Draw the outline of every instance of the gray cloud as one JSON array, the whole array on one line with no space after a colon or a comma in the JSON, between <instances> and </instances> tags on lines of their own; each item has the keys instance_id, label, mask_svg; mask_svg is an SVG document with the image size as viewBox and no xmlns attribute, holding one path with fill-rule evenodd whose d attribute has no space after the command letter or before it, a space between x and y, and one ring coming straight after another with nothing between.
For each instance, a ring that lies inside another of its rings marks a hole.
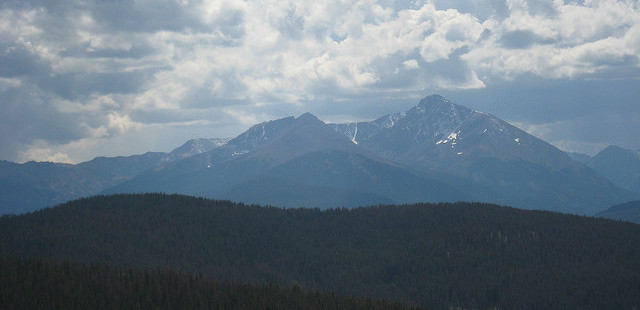
<instances>
[{"instance_id":1,"label":"gray cloud","mask_svg":"<svg viewBox=\"0 0 640 310\"><path fill-rule=\"evenodd\" d=\"M444 10L453 8L461 12L471 14L482 20L486 20L490 18L498 20L503 20L509 16L509 8L506 0L488 0L484 1L464 0L434 0L433 3L435 4L436 8Z\"/></svg>"},{"instance_id":2,"label":"gray cloud","mask_svg":"<svg viewBox=\"0 0 640 310\"><path fill-rule=\"evenodd\" d=\"M61 97L68 100L81 100L92 94L130 94L138 91L142 85L152 77L152 75L161 69L153 69L135 70L127 72L93 73L70 73L57 75L43 76L35 79L31 81L41 89Z\"/></svg>"},{"instance_id":3,"label":"gray cloud","mask_svg":"<svg viewBox=\"0 0 640 310\"><path fill-rule=\"evenodd\" d=\"M553 43L553 40L545 39L538 36L532 31L528 30L517 30L515 31L510 31L505 33L500 37L499 41L502 46L506 48L521 49L527 48L534 44L538 43L545 44L549 44Z\"/></svg>"},{"instance_id":4,"label":"gray cloud","mask_svg":"<svg viewBox=\"0 0 640 310\"><path fill-rule=\"evenodd\" d=\"M0 150L0 155L4 158L15 159L24 146L39 140L49 141L53 143L64 143L87 136L85 130L78 126L78 120L75 116L60 114L49 102L49 98L34 88L22 88L0 92L1 101L0 108Z\"/></svg>"},{"instance_id":5,"label":"gray cloud","mask_svg":"<svg viewBox=\"0 0 640 310\"><path fill-rule=\"evenodd\" d=\"M196 29L201 29L205 27L200 20L191 15L189 11L177 1L163 0L158 0L154 1L90 1L88 9L98 23L114 31L139 32L153 32L158 30L173 31L181 31L187 28Z\"/></svg>"},{"instance_id":6,"label":"gray cloud","mask_svg":"<svg viewBox=\"0 0 640 310\"><path fill-rule=\"evenodd\" d=\"M156 52L150 45L135 45L130 48L125 49L109 48L93 49L87 42L74 48L68 48L59 55L63 57L90 58L97 58L134 59L138 60L155 54Z\"/></svg>"},{"instance_id":7,"label":"gray cloud","mask_svg":"<svg viewBox=\"0 0 640 310\"><path fill-rule=\"evenodd\" d=\"M51 69L47 62L42 59L30 49L26 47L21 42L13 42L2 40L0 38L0 77L18 77L28 75L40 75L45 74L51 71Z\"/></svg>"},{"instance_id":8,"label":"gray cloud","mask_svg":"<svg viewBox=\"0 0 640 310\"><path fill-rule=\"evenodd\" d=\"M286 12L286 15L281 18L277 21L276 27L282 35L292 39L297 40L301 38L303 34L304 30L304 17L296 14L295 10L291 9Z\"/></svg>"},{"instance_id":9,"label":"gray cloud","mask_svg":"<svg viewBox=\"0 0 640 310\"><path fill-rule=\"evenodd\" d=\"M543 15L547 17L555 17L558 12L552 1L544 0L527 0L526 5L529 12L534 15ZM565 1L564 4L570 4L573 2Z\"/></svg>"}]
</instances>

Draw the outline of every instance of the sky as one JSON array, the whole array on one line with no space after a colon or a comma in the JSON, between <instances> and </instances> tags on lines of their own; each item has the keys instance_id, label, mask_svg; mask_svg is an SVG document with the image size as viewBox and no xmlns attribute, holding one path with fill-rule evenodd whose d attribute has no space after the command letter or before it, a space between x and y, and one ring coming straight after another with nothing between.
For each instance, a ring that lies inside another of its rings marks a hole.
<instances>
[{"instance_id":1,"label":"sky","mask_svg":"<svg viewBox=\"0 0 640 310\"><path fill-rule=\"evenodd\" d=\"M169 151L191 138L232 138L259 122L310 112L326 122L347 122L367 120L408 109L428 94L440 94L457 104L495 115L564 150L593 155L610 144L640 150L640 3L636 0L467 0L397 1L336 0L303 1L269 0L235 1L144 0L4 0L0 2L0 159L21 163L32 160L77 163L101 156L142 154L148 151Z\"/></svg>"}]
</instances>

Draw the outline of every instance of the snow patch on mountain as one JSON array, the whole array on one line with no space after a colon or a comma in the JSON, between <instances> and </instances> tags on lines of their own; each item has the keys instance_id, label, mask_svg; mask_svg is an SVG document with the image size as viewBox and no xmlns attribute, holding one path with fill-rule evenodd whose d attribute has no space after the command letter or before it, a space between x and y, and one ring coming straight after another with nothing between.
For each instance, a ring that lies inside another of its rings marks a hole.
<instances>
[{"instance_id":1,"label":"snow patch on mountain","mask_svg":"<svg viewBox=\"0 0 640 310\"><path fill-rule=\"evenodd\" d=\"M407 115L406 114L405 112L399 112L401 113L392 114L387 116L382 125L385 128L390 128L394 126L398 120L403 118Z\"/></svg>"},{"instance_id":2,"label":"snow patch on mountain","mask_svg":"<svg viewBox=\"0 0 640 310\"><path fill-rule=\"evenodd\" d=\"M351 140L353 143L357 145L359 143L356 140L358 130L357 123L355 125L354 135L353 133L353 138Z\"/></svg>"},{"instance_id":3,"label":"snow patch on mountain","mask_svg":"<svg viewBox=\"0 0 640 310\"><path fill-rule=\"evenodd\" d=\"M457 132L453 132L448 135L446 139L437 141L436 144L437 145L442 144L446 144L449 142L451 142L452 149L457 143L458 136L462 132L458 131Z\"/></svg>"}]
</instances>

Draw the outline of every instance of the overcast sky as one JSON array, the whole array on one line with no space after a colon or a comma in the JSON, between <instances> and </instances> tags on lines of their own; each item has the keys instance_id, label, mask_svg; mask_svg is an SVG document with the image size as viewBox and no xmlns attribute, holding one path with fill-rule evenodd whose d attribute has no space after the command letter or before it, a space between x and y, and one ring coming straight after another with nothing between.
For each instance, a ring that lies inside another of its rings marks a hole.
<instances>
[{"instance_id":1,"label":"overcast sky","mask_svg":"<svg viewBox=\"0 0 640 310\"><path fill-rule=\"evenodd\" d=\"M152 151L169 151L192 137L234 137L257 122L310 112L327 122L364 121L410 108L427 95L438 93L459 104L495 115L565 150L594 154L609 144L640 149L640 5L638 0L554 0L310 1L255 0L251 1L128 0L3 0L0 4L0 159L18 162L35 161L82 162L97 156L131 155Z\"/></svg>"}]
</instances>

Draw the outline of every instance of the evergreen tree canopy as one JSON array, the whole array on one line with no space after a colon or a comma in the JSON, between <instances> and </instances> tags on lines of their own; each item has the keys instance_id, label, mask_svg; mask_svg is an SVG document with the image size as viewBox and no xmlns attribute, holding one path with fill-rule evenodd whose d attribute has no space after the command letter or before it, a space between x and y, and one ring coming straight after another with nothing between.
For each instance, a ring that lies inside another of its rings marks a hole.
<instances>
[{"instance_id":1,"label":"evergreen tree canopy","mask_svg":"<svg viewBox=\"0 0 640 310\"><path fill-rule=\"evenodd\" d=\"M285 209L247 205L177 195L145 194L102 196L69 202L59 206L20 216L11 215L0 218L0 255L103 264L120 268L171 268L181 272L254 283L272 283L287 286L295 284L306 290L332 291L341 294L390 299L427 308L632 308L640 305L640 226L624 222L539 211L529 211L478 203L421 204L326 210L308 209Z\"/></svg>"}]
</instances>

